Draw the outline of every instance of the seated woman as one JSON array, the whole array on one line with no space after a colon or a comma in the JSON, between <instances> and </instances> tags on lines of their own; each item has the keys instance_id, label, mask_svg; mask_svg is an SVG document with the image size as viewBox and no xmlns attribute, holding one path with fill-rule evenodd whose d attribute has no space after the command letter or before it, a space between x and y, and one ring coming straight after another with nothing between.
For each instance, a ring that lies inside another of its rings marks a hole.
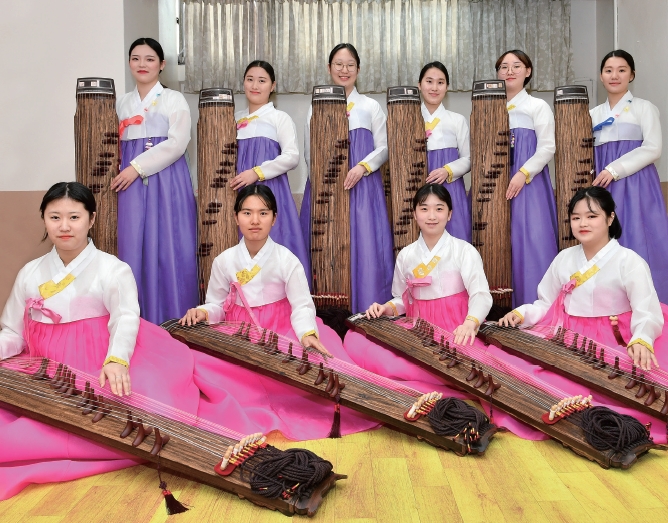
<instances>
[{"instance_id":1,"label":"seated woman","mask_svg":"<svg viewBox=\"0 0 668 523\"><path fill-rule=\"evenodd\" d=\"M668 337L662 335L668 308L659 302L647 263L635 252L620 245L617 241L622 234L622 227L615 213L615 203L610 193L601 187L590 187L577 192L569 204L571 232L581 244L562 251L553 261L538 287L538 301L520 306L500 320L500 326L561 326L609 347L620 347L619 337L626 341L624 348L635 365L647 371L668 365ZM489 346L489 352L558 386L564 384L571 389L577 388L577 394L588 394L584 385L574 385L567 379L530 364L495 347ZM635 416L644 423L652 421L651 417L621 405L599 393L593 392L596 404L611 405L617 411ZM666 441L664 424L654 423L652 434L657 442Z\"/></svg>"},{"instance_id":2,"label":"seated woman","mask_svg":"<svg viewBox=\"0 0 668 523\"><path fill-rule=\"evenodd\" d=\"M373 303L366 312L368 317L395 316L406 313L408 317L419 317L455 334L455 343L483 344L474 338L478 328L492 306L492 300L480 255L472 245L449 234L445 228L452 215L452 201L448 191L442 184L427 184L418 190L413 200L414 216L422 234L417 241L401 250L396 260L392 289L393 299L384 304ZM394 352L350 330L345 337L344 348L357 365L374 373L404 382L420 390L438 390L448 396L467 397L464 393L454 391L439 377ZM542 434L495 410L495 423L506 427L521 436L536 439L543 438Z\"/></svg>"},{"instance_id":3,"label":"seated woman","mask_svg":"<svg viewBox=\"0 0 668 523\"><path fill-rule=\"evenodd\" d=\"M19 273L0 319L0 360L24 353L32 357L45 357L68 365L84 373L99 375L99 387L119 396L128 395L133 391L194 415L199 404L199 392L192 380L194 359L186 346L174 340L162 329L140 319L136 284L129 266L114 256L98 251L88 235L96 216L96 203L88 187L75 182L61 182L50 188L44 197L40 208L48 239L55 245L49 253L25 265ZM70 480L134 465L140 462L131 456L39 422L0 409L0 500L10 497L29 484Z\"/></svg>"},{"instance_id":4,"label":"seated woman","mask_svg":"<svg viewBox=\"0 0 668 523\"><path fill-rule=\"evenodd\" d=\"M339 337L316 316L304 269L297 257L286 248L274 242L269 235L277 216L277 202L270 188L264 185L250 185L239 191L235 204L236 221L243 236L239 244L225 251L214 260L205 303L197 308L190 309L181 320L181 324L190 325L200 322L242 321L252 323L301 342L305 346L350 362ZM326 438L332 426L333 408L332 402L227 362L202 353L195 353L195 382L204 395L199 411L200 416L215 422L226 419L226 425L243 432L280 430L286 437L293 439ZM355 412L341 408L341 433L346 434L375 427L377 423Z\"/></svg>"}]
</instances>

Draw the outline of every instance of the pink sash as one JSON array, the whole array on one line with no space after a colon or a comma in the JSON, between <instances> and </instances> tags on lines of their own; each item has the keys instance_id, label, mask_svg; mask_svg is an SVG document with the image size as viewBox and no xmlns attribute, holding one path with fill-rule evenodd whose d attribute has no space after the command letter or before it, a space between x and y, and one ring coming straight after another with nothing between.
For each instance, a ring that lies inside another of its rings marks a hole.
<instances>
[{"instance_id":1,"label":"pink sash","mask_svg":"<svg viewBox=\"0 0 668 523\"><path fill-rule=\"evenodd\" d=\"M406 310L406 316L410 317L414 317L414 306L415 298L412 291L413 288L430 286L432 282L432 276L427 276L419 279L408 278L406 281L406 289L402 295L402 300Z\"/></svg>"}]
</instances>

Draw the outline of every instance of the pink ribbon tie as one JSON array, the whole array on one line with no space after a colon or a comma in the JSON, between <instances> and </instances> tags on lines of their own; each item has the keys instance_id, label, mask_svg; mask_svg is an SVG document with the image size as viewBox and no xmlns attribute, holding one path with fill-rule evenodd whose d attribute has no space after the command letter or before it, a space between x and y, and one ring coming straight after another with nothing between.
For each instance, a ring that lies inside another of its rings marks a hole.
<instances>
[{"instance_id":1,"label":"pink ribbon tie","mask_svg":"<svg viewBox=\"0 0 668 523\"><path fill-rule=\"evenodd\" d=\"M420 279L416 279L408 278L406 281L406 289L402 295L402 300L404 304L406 310L406 314L409 318L414 316L414 297L412 289L419 287L426 287L432 284L432 276L427 276Z\"/></svg>"}]
</instances>

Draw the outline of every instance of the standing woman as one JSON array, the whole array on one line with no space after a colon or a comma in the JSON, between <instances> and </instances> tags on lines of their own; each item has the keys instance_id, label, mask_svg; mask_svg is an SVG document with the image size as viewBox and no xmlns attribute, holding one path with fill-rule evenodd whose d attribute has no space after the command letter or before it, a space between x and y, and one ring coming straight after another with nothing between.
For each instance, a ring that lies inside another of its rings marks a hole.
<instances>
[{"instance_id":1,"label":"standing woman","mask_svg":"<svg viewBox=\"0 0 668 523\"><path fill-rule=\"evenodd\" d=\"M298 233L300 225L297 209L290 189L287 172L299 165L299 154L295 124L287 113L277 110L269 99L276 86L274 68L267 61L255 60L247 66L244 76L244 90L248 103L248 108L236 113L238 150L237 169L238 175L231 180L230 185L235 191L255 183L267 185L275 196L278 206L276 222L271 230L271 239L288 248L299 260L309 273L309 258L302 236Z\"/></svg>"},{"instance_id":2,"label":"standing woman","mask_svg":"<svg viewBox=\"0 0 668 523\"><path fill-rule=\"evenodd\" d=\"M510 155L511 177L506 196L511 202L511 226L513 293L513 306L535 301L537 297L537 287L543 275L558 252L556 202L547 165L555 153L555 132L554 115L546 102L529 95L524 88L531 80L533 70L531 60L522 50L511 50L500 56L495 65L498 78L505 81L508 102L507 107L509 114L511 151Z\"/></svg>"},{"instance_id":3,"label":"standing woman","mask_svg":"<svg viewBox=\"0 0 668 523\"><path fill-rule=\"evenodd\" d=\"M662 140L658 109L650 102L633 96L628 89L629 85L635 78L635 66L633 57L622 49L607 53L601 63L601 80L608 93L608 100L591 111L594 127L596 167L598 174L592 185L607 188L611 193L617 205L617 215L625 230L624 238L619 242L637 253L649 264L658 296L663 303L668 302L668 247L664 240L668 235L668 219L657 170L654 162L661 158Z\"/></svg>"},{"instance_id":4,"label":"standing woman","mask_svg":"<svg viewBox=\"0 0 668 523\"><path fill-rule=\"evenodd\" d=\"M117 105L121 146L121 172L112 182L112 188L119 192L118 203L118 257L130 265L137 283L142 317L157 324L182 315L198 302L196 247L197 231L196 205L188 167L184 153L190 140L191 122L190 111L184 96L180 93L163 87L159 81L159 75L165 65L164 53L159 43L151 38L140 38L131 45L129 52L130 69L137 84L136 88L119 99Z\"/></svg>"},{"instance_id":5,"label":"standing woman","mask_svg":"<svg viewBox=\"0 0 668 523\"><path fill-rule=\"evenodd\" d=\"M449 85L449 74L445 66L438 60L425 65L420 72L419 85L423 100L421 107L422 115L425 121L425 130L427 139L428 161L428 176L425 183L437 183L446 186L453 202L454 211L446 229L452 236L470 242L472 237L470 204L466 194L463 176L470 171L469 129L465 116L444 109L442 103Z\"/></svg>"},{"instance_id":6,"label":"standing woman","mask_svg":"<svg viewBox=\"0 0 668 523\"><path fill-rule=\"evenodd\" d=\"M345 88L348 103L347 107L349 126L349 171L343 185L350 193L351 281L352 294L351 307L353 313L364 311L377 300L390 300L394 260L392 250L393 244L380 168L388 159L386 124L386 117L378 102L366 96L359 94L355 86L360 67L359 56L353 44L343 43L338 45L330 52L328 67L332 82ZM306 185L300 218L307 247L311 246L311 187L309 179ZM307 119L305 138L305 159L310 167L310 131L311 107Z\"/></svg>"}]
</instances>

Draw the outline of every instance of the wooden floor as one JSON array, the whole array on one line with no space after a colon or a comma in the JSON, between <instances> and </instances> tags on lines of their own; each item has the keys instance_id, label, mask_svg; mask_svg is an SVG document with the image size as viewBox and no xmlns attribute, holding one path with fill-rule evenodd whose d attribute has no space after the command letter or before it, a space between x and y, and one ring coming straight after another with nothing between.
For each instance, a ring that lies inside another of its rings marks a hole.
<instances>
[{"instance_id":1,"label":"wooden floor","mask_svg":"<svg viewBox=\"0 0 668 523\"><path fill-rule=\"evenodd\" d=\"M382 429L337 439L292 443L277 435L270 435L271 442L282 448L294 446L306 447L332 462L336 471L350 476L330 492L313 521L362 523L383 522L532 522L668 522L668 454L652 451L627 471L607 470L576 456L553 441L535 442L522 440L508 433L500 433L493 440L484 457L459 457L388 429ZM32 485L10 500L0 503L0 522L45 523L110 522L119 523L171 521L175 523L219 521L241 523L288 522L286 517L206 486L171 476L165 478L178 499L192 508L184 514L167 517L155 470L138 465L132 468L61 484Z\"/></svg>"}]
</instances>

